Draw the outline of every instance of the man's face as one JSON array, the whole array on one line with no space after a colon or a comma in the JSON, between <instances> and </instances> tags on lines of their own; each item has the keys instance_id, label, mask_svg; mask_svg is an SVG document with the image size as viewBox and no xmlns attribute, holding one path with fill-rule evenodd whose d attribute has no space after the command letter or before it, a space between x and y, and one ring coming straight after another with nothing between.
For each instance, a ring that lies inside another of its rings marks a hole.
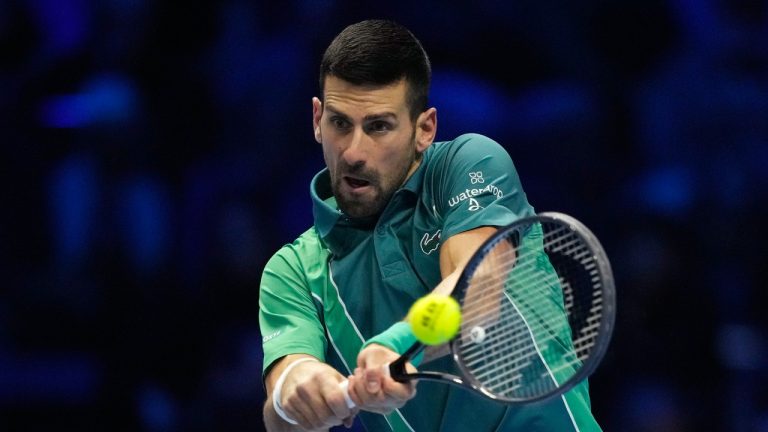
<instances>
[{"instance_id":1,"label":"man's face","mask_svg":"<svg viewBox=\"0 0 768 432\"><path fill-rule=\"evenodd\" d=\"M313 102L313 112L316 140L322 144L325 161L330 173L332 189L340 210L352 217L372 216L381 212L396 191L418 167L420 155L432 141L435 133L427 134L428 141L425 146L424 134L420 125L424 117L434 125L437 119L433 108L421 114L415 125L411 120L406 100L407 84L403 79L395 84L381 87L357 86L329 75L325 81L324 104L314 97Z\"/></svg>"}]
</instances>

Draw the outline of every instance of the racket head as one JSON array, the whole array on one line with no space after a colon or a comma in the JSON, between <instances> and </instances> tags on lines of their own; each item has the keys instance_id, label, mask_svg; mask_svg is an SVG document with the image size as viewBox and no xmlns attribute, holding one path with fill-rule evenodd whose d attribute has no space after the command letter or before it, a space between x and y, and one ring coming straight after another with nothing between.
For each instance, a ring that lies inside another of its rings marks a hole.
<instances>
[{"instance_id":1,"label":"racket head","mask_svg":"<svg viewBox=\"0 0 768 432\"><path fill-rule=\"evenodd\" d=\"M547 212L524 218L498 231L481 246L465 268L453 293L462 306L463 323L459 333L451 342L451 351L462 373L464 384L492 399L507 403L529 403L546 400L567 391L588 377L601 361L609 345L615 321L615 291L613 274L607 256L595 235L581 223L572 217L561 213Z\"/></svg>"}]
</instances>

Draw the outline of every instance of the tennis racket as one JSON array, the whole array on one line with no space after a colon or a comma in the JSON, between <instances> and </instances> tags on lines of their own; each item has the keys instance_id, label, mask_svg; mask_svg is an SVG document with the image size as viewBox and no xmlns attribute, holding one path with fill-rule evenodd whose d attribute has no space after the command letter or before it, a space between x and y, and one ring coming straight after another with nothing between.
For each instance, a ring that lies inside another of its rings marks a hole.
<instances>
[{"instance_id":1,"label":"tennis racket","mask_svg":"<svg viewBox=\"0 0 768 432\"><path fill-rule=\"evenodd\" d=\"M495 401L511 404L520 404L541 401L563 394L589 376L602 360L610 341L616 313L614 281L609 261L597 238L587 227L572 217L561 213L549 212L521 219L499 230L478 249L466 266L451 295L461 304L462 322L459 332L448 344L461 376L435 371L406 372L405 364L426 347L418 341L388 367L391 377L400 382L421 379L443 382L469 389ZM347 404L353 409L354 403L347 394ZM341 384L346 392L348 381Z\"/></svg>"}]
</instances>

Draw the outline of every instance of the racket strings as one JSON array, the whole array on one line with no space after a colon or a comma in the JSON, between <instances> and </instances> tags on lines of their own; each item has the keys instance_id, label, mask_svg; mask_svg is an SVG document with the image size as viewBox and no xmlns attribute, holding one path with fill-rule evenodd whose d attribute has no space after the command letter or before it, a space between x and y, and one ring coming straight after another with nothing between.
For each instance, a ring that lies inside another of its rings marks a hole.
<instances>
[{"instance_id":1,"label":"racket strings","mask_svg":"<svg viewBox=\"0 0 768 432\"><path fill-rule=\"evenodd\" d=\"M561 366L553 370L547 361L538 362L538 358L545 358L547 353L541 349L547 346L545 341L539 341L538 345L534 341L534 349L536 356L530 355L524 357L524 361L518 361L513 365L508 363L502 368L497 365L487 368L485 373L475 372L476 378L487 388L498 394L502 394L508 397L514 396L530 398L536 395L550 391L560 385L566 379L559 379L560 372L568 370L571 374L577 361L569 360L561 362ZM503 351L503 359L517 354ZM531 349L527 346L526 351ZM570 354L566 352L564 356Z\"/></svg>"},{"instance_id":2,"label":"racket strings","mask_svg":"<svg viewBox=\"0 0 768 432\"><path fill-rule=\"evenodd\" d=\"M488 317L488 310L495 308L501 299L500 295L505 288L503 286L493 290L489 288L500 285L507 284L511 270L502 277L498 278L490 283L485 283L475 284L468 290L480 291L486 295L475 295L478 299L466 300L462 305L463 321L467 324L475 324L483 320ZM530 286L531 281L545 282L539 286L548 287L556 286L560 281L558 275L549 273L542 279L542 270L531 266L525 266L530 270L522 271L518 270L516 276L517 276L516 283ZM531 290L525 294L538 295L542 290ZM567 295L573 300L573 292L569 288ZM521 268L522 264L516 264L516 268ZM599 294L593 294L599 301ZM497 281L502 281L499 285ZM522 261L522 258L516 261Z\"/></svg>"},{"instance_id":3,"label":"racket strings","mask_svg":"<svg viewBox=\"0 0 768 432\"><path fill-rule=\"evenodd\" d=\"M516 276L516 284L530 286L532 281L542 282L538 287L550 288L554 287L557 288L560 281L557 275L549 273L542 277L542 270L530 267L530 270L522 271L518 270ZM464 314L466 318L465 322L469 323L473 323L476 318L482 320L487 314L490 304L494 309L500 299L500 296L486 295L481 301L469 302L464 302ZM533 296L537 299L542 298L552 298L545 295L546 291L539 289L535 290L527 289L526 294ZM566 288L565 290L569 297L573 299L573 294L572 289ZM476 287L486 292L490 292L487 286L480 285ZM592 294L596 301L600 300L599 291ZM494 294L500 294L503 289L496 289ZM589 312L593 313L599 310L599 305L596 310L595 308ZM573 308L572 303L569 307Z\"/></svg>"},{"instance_id":4,"label":"racket strings","mask_svg":"<svg viewBox=\"0 0 768 432\"><path fill-rule=\"evenodd\" d=\"M525 372L539 364L537 358L544 358L543 365L547 367L549 362L554 359L558 359L563 366L560 370L571 369L575 365L579 365L579 360L573 351L566 346L555 335L537 338L529 336L537 331L519 326L510 332L525 334L524 338L516 336L511 339L517 343L508 343L509 336L503 334L505 330L495 332L497 341L487 340L481 350L477 350L475 359L465 359L476 379L497 393L506 393L514 391L524 385L530 388L537 379L552 378L543 381L542 385L538 385L536 391L542 391L559 385L558 380L553 376L551 371L542 371L538 373ZM559 348L551 349L551 343L556 343Z\"/></svg>"},{"instance_id":5,"label":"racket strings","mask_svg":"<svg viewBox=\"0 0 768 432\"><path fill-rule=\"evenodd\" d=\"M461 354L463 362L477 380L494 392L508 395L521 391L533 395L545 392L564 381L555 376L574 371L593 344L600 324L601 314L599 277L591 250L567 228L561 227L544 233L541 245L534 244L531 251L520 254L513 248L496 253L492 249L490 262L503 270L496 273L484 274L483 263L475 270L480 276L476 283L471 283L463 305L464 320L462 327L471 331L464 331L461 338ZM576 338L572 337L566 314L572 315L576 306L584 303L574 295L585 291L560 282L565 278L543 268L539 260L544 252L562 254L591 273L592 293L587 303L592 305L585 320L587 325L580 330ZM476 326L486 326L487 333L481 341L472 341L472 331ZM509 284L525 288L514 297L508 292ZM521 241L517 248L525 248L527 239L522 233L517 233ZM517 311L506 311L501 308L509 308L510 303ZM549 362L554 360L556 366L550 370ZM553 297L554 293L562 294L560 300ZM528 239L535 244L540 238ZM507 319L511 316L519 319Z\"/></svg>"},{"instance_id":6,"label":"racket strings","mask_svg":"<svg viewBox=\"0 0 768 432\"><path fill-rule=\"evenodd\" d=\"M518 256L514 249L511 250L502 252L493 256L493 262L503 260L500 264L496 264L492 267L496 270L492 273L498 274L498 268L508 269L508 272L502 272L502 277L493 277L492 281L488 283L470 284L484 294L488 287L497 285L499 280L506 284L507 273L511 272L515 267L530 266L529 260L541 255L542 251L538 250ZM583 247L579 239L575 238L559 249L561 249L566 246L572 246L568 252L575 250L574 245ZM476 309L474 300L466 300L462 303L463 309ZM589 250L582 250L582 248L578 248L581 252L581 259L589 257ZM538 277L538 274L531 274L530 279ZM483 272L482 265L475 271ZM483 296L481 293L480 297L490 297L489 295ZM485 272L491 273L488 269ZM547 243L543 248L547 248ZM525 264L518 264L520 262ZM527 280L522 282L528 282Z\"/></svg>"},{"instance_id":7,"label":"racket strings","mask_svg":"<svg viewBox=\"0 0 768 432\"><path fill-rule=\"evenodd\" d=\"M560 384L548 369L550 361L554 360L563 365L560 370L572 369L574 365L579 365L580 361L573 350L559 337L551 333L544 333L550 336L538 337L531 337L532 334L540 333L530 323L507 326L506 329L494 332L496 340L488 340L483 343L484 347L475 351L473 360L467 357L464 364L469 364L476 379L497 393L513 391L521 386L523 382L529 387L536 379L547 379L537 388L548 389ZM525 372L537 366L540 373ZM510 332L524 336L509 336ZM539 358L545 359L544 363L537 362ZM544 371L541 366L547 367Z\"/></svg>"},{"instance_id":8,"label":"racket strings","mask_svg":"<svg viewBox=\"0 0 768 432\"><path fill-rule=\"evenodd\" d=\"M513 356L518 356L529 349L530 343L527 338L520 338L521 335L528 336L529 332L527 327L520 325L516 325L508 320L499 324L502 328L491 328L486 339L473 345L477 350L468 349L463 351L464 355L463 357L466 361L470 361L483 358L484 353L483 344L492 347L504 345L505 352ZM464 342L471 342L471 335L470 338L465 338ZM479 372L482 369L474 369ZM485 363L491 365L494 363ZM498 359L501 361L505 359Z\"/></svg>"},{"instance_id":9,"label":"racket strings","mask_svg":"<svg viewBox=\"0 0 768 432\"><path fill-rule=\"evenodd\" d=\"M503 355L493 355L493 360L481 362L479 366L472 369L474 375L477 379L485 384L490 384L489 377L499 377L498 370L501 364L505 367L505 376L510 376L521 377L523 370L530 366L534 357L526 354L530 352L530 343L519 341L519 343L503 347ZM564 362L569 367L579 363L579 359L575 357L574 353L566 351L563 355L572 357ZM487 350L477 351L476 354L489 355ZM556 339L554 338L540 340L546 347L546 342ZM498 343L494 345L489 340L489 346L495 347L500 345Z\"/></svg>"},{"instance_id":10,"label":"racket strings","mask_svg":"<svg viewBox=\"0 0 768 432\"><path fill-rule=\"evenodd\" d=\"M514 250L505 251L495 255L493 260L497 262L500 258L506 260L501 264L496 264L494 274L502 273L500 277L495 277L489 282L471 283L467 291L473 292L473 296L480 300L465 298L462 304L462 312L466 321L471 321L471 317L476 312L482 314L486 313L488 303L498 302L499 296L493 296L502 292L503 286L495 290L489 288L507 284L511 272L518 268L526 267L531 270L527 273L517 270L517 282L527 285L531 280L541 280L541 270L534 265L530 265L531 259L542 255L543 251L541 249L518 256ZM565 244L570 247L570 256L576 256L573 250L580 250L579 256L583 259L590 256L590 251L584 246L579 238L575 238ZM547 274L552 277L550 283L558 283L560 278L554 274ZM597 268L593 262L584 262L585 266L593 269ZM563 294L573 300L573 290L568 290ZM593 278L593 282L599 281L599 275L595 274ZM550 249L549 244L545 242L544 249ZM475 276L480 270L481 264L476 271ZM498 267L507 270L499 272ZM519 278L524 274L525 278ZM581 247L573 247L575 245Z\"/></svg>"},{"instance_id":11,"label":"racket strings","mask_svg":"<svg viewBox=\"0 0 768 432\"><path fill-rule=\"evenodd\" d=\"M518 320L500 321L496 328L490 329L487 339L481 343L470 345L470 349L463 349L463 358L466 364L470 365L476 378L482 382L487 383L487 377L498 376L497 370L500 365L504 365L506 374L516 374L530 365L531 359L541 355L545 357L551 357L546 349L553 340L556 344L557 356L561 361L565 360L568 364L578 363L578 358L571 348L567 345L568 341L564 340L564 336L570 338L569 334L558 334L559 331L567 331L562 312L547 315L537 316L525 323ZM532 350L531 334L544 335L537 338L540 347L537 353ZM489 358L488 347L502 347L501 352ZM518 311L517 315L522 316L527 315ZM552 328L558 324L560 329Z\"/></svg>"}]
</instances>

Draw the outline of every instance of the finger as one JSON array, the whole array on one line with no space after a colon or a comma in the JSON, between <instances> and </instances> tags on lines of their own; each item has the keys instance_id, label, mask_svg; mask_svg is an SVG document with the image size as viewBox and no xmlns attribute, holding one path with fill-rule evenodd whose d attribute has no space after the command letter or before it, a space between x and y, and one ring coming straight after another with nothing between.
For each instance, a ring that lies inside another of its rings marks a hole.
<instances>
[{"instance_id":1,"label":"finger","mask_svg":"<svg viewBox=\"0 0 768 432\"><path fill-rule=\"evenodd\" d=\"M347 402L347 406L355 413L358 409L361 404L362 406L362 401L357 394L355 387L355 383L357 379L354 375L350 375L346 381L346 394L349 399Z\"/></svg>"},{"instance_id":2,"label":"finger","mask_svg":"<svg viewBox=\"0 0 768 432\"><path fill-rule=\"evenodd\" d=\"M382 375L379 368L374 368L372 369L362 369L358 375L361 382L360 387L364 388L364 397L371 398L375 398L381 395L381 389Z\"/></svg>"},{"instance_id":3,"label":"finger","mask_svg":"<svg viewBox=\"0 0 768 432\"><path fill-rule=\"evenodd\" d=\"M400 401L405 402L413 398L416 393L416 387L415 383L409 381L409 382L402 383L389 379L391 380L385 380L382 384L382 393L393 399Z\"/></svg>"},{"instance_id":4,"label":"finger","mask_svg":"<svg viewBox=\"0 0 768 432\"><path fill-rule=\"evenodd\" d=\"M365 387L368 393L373 394L378 394L381 390L381 379L380 374L372 373L365 373Z\"/></svg>"},{"instance_id":5,"label":"finger","mask_svg":"<svg viewBox=\"0 0 768 432\"><path fill-rule=\"evenodd\" d=\"M382 386L385 380L392 380L388 376L388 370L386 366L381 366L376 368L363 371L357 371L356 379L356 386L357 396L362 402L361 409L382 414L389 414L394 410L403 406L410 397L403 397L395 393L396 398L385 393ZM377 385L373 389L370 383L373 379L377 381Z\"/></svg>"},{"instance_id":6,"label":"finger","mask_svg":"<svg viewBox=\"0 0 768 432\"><path fill-rule=\"evenodd\" d=\"M348 389L350 397L357 407L363 407L370 404L371 396L365 388L365 381L362 369L358 368L353 372L356 373L348 378Z\"/></svg>"},{"instance_id":7,"label":"finger","mask_svg":"<svg viewBox=\"0 0 768 432\"><path fill-rule=\"evenodd\" d=\"M314 425L317 421L313 412L305 402L298 398L287 398L285 406L284 404L283 409L289 417L295 420L302 428L307 430L316 428Z\"/></svg>"},{"instance_id":8,"label":"finger","mask_svg":"<svg viewBox=\"0 0 768 432\"><path fill-rule=\"evenodd\" d=\"M410 380L403 382L397 381L392 378L390 372L389 365L383 365L382 370L381 368L383 378L382 381L382 392L391 398L401 402L403 404L414 397L416 393L417 380ZM407 363L407 368L409 365L413 373L417 370L409 363Z\"/></svg>"},{"instance_id":9,"label":"finger","mask_svg":"<svg viewBox=\"0 0 768 432\"><path fill-rule=\"evenodd\" d=\"M313 429L325 428L336 425L341 424L341 418L337 418L328 406L322 395L322 388L317 388L311 389L304 386L298 386L294 394L296 398L295 406L303 408L301 412L306 419L309 426Z\"/></svg>"},{"instance_id":10,"label":"finger","mask_svg":"<svg viewBox=\"0 0 768 432\"><path fill-rule=\"evenodd\" d=\"M339 419L343 419L351 415L351 409L357 405L349 406L348 401L354 404L354 401L350 400L348 388L349 382L345 380L340 383L329 382L322 390L326 404L335 417Z\"/></svg>"},{"instance_id":11,"label":"finger","mask_svg":"<svg viewBox=\"0 0 768 432\"><path fill-rule=\"evenodd\" d=\"M351 391L350 394L352 398L361 409L370 410L370 408L376 406L381 403L381 399L385 396L380 392L370 393L366 385L365 372L361 369L355 369L355 374L350 379L350 387Z\"/></svg>"}]
</instances>

